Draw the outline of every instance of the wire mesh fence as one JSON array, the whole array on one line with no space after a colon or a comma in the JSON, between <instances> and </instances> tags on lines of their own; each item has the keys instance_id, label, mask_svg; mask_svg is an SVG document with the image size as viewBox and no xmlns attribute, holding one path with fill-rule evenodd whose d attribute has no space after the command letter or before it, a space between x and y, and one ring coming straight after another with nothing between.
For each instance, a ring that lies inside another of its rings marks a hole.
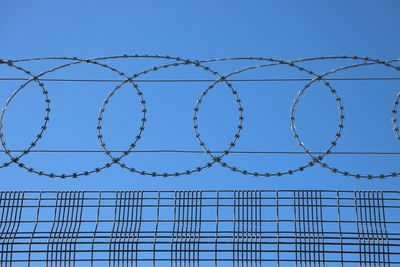
<instances>
[{"instance_id":1,"label":"wire mesh fence","mask_svg":"<svg viewBox=\"0 0 400 267\"><path fill-rule=\"evenodd\" d=\"M400 192L378 191L271 191L242 190L238 191L45 191L41 192L27 191L0 192L0 228L1 266L224 266L228 265L237 266L396 266L400 264L400 228Z\"/></svg>"}]
</instances>

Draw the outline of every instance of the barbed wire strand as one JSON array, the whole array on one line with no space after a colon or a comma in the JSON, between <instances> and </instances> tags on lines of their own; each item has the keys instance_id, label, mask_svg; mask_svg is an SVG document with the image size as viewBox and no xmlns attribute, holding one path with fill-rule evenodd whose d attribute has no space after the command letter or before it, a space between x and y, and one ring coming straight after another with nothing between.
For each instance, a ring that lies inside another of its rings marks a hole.
<instances>
[{"instance_id":1,"label":"barbed wire strand","mask_svg":"<svg viewBox=\"0 0 400 267\"><path fill-rule=\"evenodd\" d=\"M298 155L317 154L323 154L326 152L318 151L312 151L308 152L300 151L283 151L243 150L239 150L235 151L231 151L230 154L293 154ZM30 150L30 153L104 153L104 150L88 149L39 149L35 150ZM337 155L400 155L400 152L394 151L333 151L328 154ZM180 153L203 154L207 153L203 150L196 150L174 149L150 149L146 150L134 150L129 153ZM6 150L2 149L0 152L20 153L26 151L22 149L10 149ZM114 153L124 153L129 151L123 150L108 150L109 152ZM223 150L214 150L208 152L212 153L223 153Z\"/></svg>"},{"instance_id":2,"label":"barbed wire strand","mask_svg":"<svg viewBox=\"0 0 400 267\"><path fill-rule=\"evenodd\" d=\"M309 81L313 78L265 78L255 79L249 78L251 79L226 79L226 81L231 82L284 82ZM59 82L94 82L117 83L124 82L124 80L118 79L78 79L56 78L45 78L40 81ZM383 81L400 80L400 77L344 77L342 78L329 78L323 80L330 81ZM213 82L216 80L208 79L140 79L138 80L133 80L134 82L153 83L159 83L166 82L164 83L197 82ZM11 77L0 77L0 81L29 81L29 78Z\"/></svg>"}]
</instances>

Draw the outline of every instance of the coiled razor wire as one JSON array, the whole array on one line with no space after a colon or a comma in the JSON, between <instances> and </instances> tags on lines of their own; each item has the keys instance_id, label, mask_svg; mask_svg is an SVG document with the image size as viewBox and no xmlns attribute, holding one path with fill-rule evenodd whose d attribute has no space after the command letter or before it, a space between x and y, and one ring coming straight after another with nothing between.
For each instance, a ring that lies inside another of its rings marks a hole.
<instances>
[{"instance_id":1,"label":"coiled razor wire","mask_svg":"<svg viewBox=\"0 0 400 267\"><path fill-rule=\"evenodd\" d=\"M270 176L281 176L287 174L292 174L298 171L302 171L308 167L313 166L314 162L312 161L305 165L296 168L296 169L273 173L269 172L259 172L251 171L243 169L233 166L217 157L212 154L205 146L204 142L201 138L197 128L195 126L196 136L200 140L200 145L205 149L206 153L210 155L224 167L231 169L232 171L239 172L246 175L261 176L269 177ZM251 60L259 60L266 61L274 63L265 64L247 68L228 74L224 76L224 80L234 75L250 70L268 67L279 65L286 65L290 66L314 76L316 75L311 71L307 70L302 67L297 66L294 62L288 62L280 60L271 59L263 58L248 58ZM336 94L336 92L327 82L326 85L335 96L339 104L339 108L342 112L343 109L341 104L340 99ZM195 114L194 118L196 126L197 114L203 95L202 95L198 104L195 109ZM321 159L333 149L333 145L331 145L327 151L321 156L320 155ZM342 119L345 117L341 113L341 119L339 123L339 132L343 123ZM336 134L336 138L331 142L335 144L338 138ZM230 151L226 151L223 155L227 155ZM239 138L239 135L236 137Z\"/></svg>"},{"instance_id":2,"label":"coiled razor wire","mask_svg":"<svg viewBox=\"0 0 400 267\"><path fill-rule=\"evenodd\" d=\"M10 157L10 161L1 164L0 169L15 164L31 173L52 178L75 178L99 172L116 164L130 172L148 176L161 177L188 175L211 167L217 162L223 167L246 175L270 177L275 176L289 175L306 169L317 164L336 173L357 178L383 178L400 176L400 172L394 171L390 173L372 174L362 174L341 170L328 164L324 160L326 156L332 153L342 135L345 115L342 100L337 91L327 80L329 75L348 69L372 65L382 65L400 72L400 67L392 65L399 60L385 61L366 57L350 56L334 56L305 58L289 61L260 57L217 58L218 59L196 60L184 59L177 57L154 55L120 55L85 59L74 57L63 57L31 58L15 60L0 60L0 65L6 65L23 72L31 77L11 94L1 112L0 117L0 142L6 154ZM97 137L104 152L111 160L102 166L80 172L62 173L45 172L26 165L20 160L24 156L29 154L43 136L50 118L50 100L48 92L42 80L45 75L77 64L86 63L96 65L116 73L123 78L122 82L113 88L108 95L99 111L97 129ZM294 138L303 151L311 157L310 161L302 166L277 172L247 170L230 164L225 159L236 145L243 129L244 109L238 92L233 86L229 79L233 76L251 70L273 67L279 65L285 65L307 74L313 77L299 91L293 102L290 119ZM197 167L181 171L167 172L161 172L138 169L128 165L121 160L133 151L142 137L147 119L147 110L146 103L143 93L135 82L139 77L163 69L191 65L213 74L216 78L201 94L196 103L193 116L193 126L196 137L205 154L209 155L212 160ZM296 129L296 108L305 92L311 88L316 82L322 82L335 99L338 107L338 124L336 132L328 148L318 156L314 156L301 139ZM29 146L17 156L13 156L4 139L3 128L4 115L15 96L33 81L40 86L45 102L45 116L39 132ZM226 149L218 155L208 149L200 133L198 122L198 113L205 97L215 86L222 82L226 84L234 98L237 106L238 120L236 131ZM105 143L102 130L104 113L112 98L125 83L132 85L140 101L142 117L137 134L133 138L128 150L115 157ZM172 60L172 63L164 64L150 68L132 75L128 75L100 61L120 58L146 58ZM351 65L343 66L322 74L318 74L299 65L301 63L320 60L351 60L362 61ZM204 64L214 62L231 61L242 60L263 62L255 66L248 67L223 75L213 70ZM41 60L66 60L71 61L36 75L16 64L20 62L40 61ZM400 101L400 93L395 100L392 115L393 130L400 141L400 132L397 122L397 112Z\"/></svg>"},{"instance_id":3,"label":"coiled razor wire","mask_svg":"<svg viewBox=\"0 0 400 267\"><path fill-rule=\"evenodd\" d=\"M32 77L12 93L11 97L7 101L5 106L2 110L0 117L0 140L1 144L6 151L7 154L11 157L11 161L0 164L0 168L8 167L11 163L15 163L19 162L20 158L29 153L29 151L37 145L38 141L42 138L43 134L47 128L47 125L50 118L49 114L51 110L50 105L50 100L48 94L48 92L41 81L29 71L28 71L23 68L16 65L11 61L6 61L0 60L0 64L6 64L6 65L23 72ZM16 95L32 81L35 81L40 87L45 100L45 115L42 124L38 133L35 138L23 152L19 155L15 157L11 156L11 155L7 150L5 141L3 139L3 131L2 133L3 125L3 116L8 107L15 95Z\"/></svg>"},{"instance_id":4,"label":"coiled razor wire","mask_svg":"<svg viewBox=\"0 0 400 267\"><path fill-rule=\"evenodd\" d=\"M35 173L41 176L47 176L53 178L67 178L71 177L76 178L79 176L87 176L93 173L97 173L107 168L111 167L114 162L110 162L100 167L97 167L91 170L80 172L75 172L68 174L63 173L59 174L53 173L48 173L28 166L20 161L20 158L28 153L30 149L36 146L37 142L42 138L42 134L47 127L46 126L49 119L48 113L50 112L50 108L46 109L47 113L42 127L42 131L28 149L18 157L13 157L13 156L8 149L4 140L4 136L2 132L4 115L9 105L15 96L29 83L33 80L37 80L47 74L63 68L82 63L88 63L97 65L105 68L117 73L125 79L121 86L127 82L131 83L136 90L140 98L143 112L142 123L138 134L133 142L136 143L140 138L141 134L144 129L144 124L146 120L146 110L145 101L143 98L142 94L137 85L132 82L125 74L105 64L97 62L96 60L86 59L79 59L75 57L73 58L59 58L65 60L74 60L74 61L48 70L39 74L40 75L35 76L15 91L13 93L2 110L0 117L0 141L5 150L5 153L10 157L12 161L18 164L18 166L32 173ZM46 93L46 102L48 99L48 95L47 91L43 91Z\"/></svg>"},{"instance_id":5,"label":"coiled razor wire","mask_svg":"<svg viewBox=\"0 0 400 267\"><path fill-rule=\"evenodd\" d=\"M177 171L169 173L165 172L161 173L155 171L139 170L133 167L130 167L121 162L121 158L129 154L136 146L136 141L141 138L138 136L134 143L132 143L127 151L123 153L123 155L117 158L112 156L110 151L107 148L103 139L102 128L102 119L105 109L112 97L121 87L118 86L110 92L101 109L98 119L98 137L100 141L100 144L110 158L111 157L112 161L118 163L121 167L138 174L143 175L147 175L155 177L158 176L167 177L172 176L189 175L195 172L199 172L206 168L210 168L216 161L214 160L203 165L184 171ZM133 76L128 79L135 79L143 75L162 69L166 69L172 67L176 67L184 65L193 65L213 74L220 78L211 85L203 92L202 97L206 95L209 90L218 82L223 78L218 73L203 65L198 61L183 60L179 58L174 59L180 63L175 62L175 63L163 65L149 69L133 75ZM241 101L236 90L233 89L232 84L225 81L225 82L230 89L238 104L238 110L240 114L236 133L227 150L224 150L228 152L234 147L236 142L240 136L240 132L242 128L243 115L242 117L243 109L241 105ZM195 123L194 128L197 129L196 121L197 117L194 117ZM197 100L198 106L201 103L202 99ZM196 132L196 137L201 136ZM227 154L224 153L221 157Z\"/></svg>"},{"instance_id":6,"label":"coiled razor wire","mask_svg":"<svg viewBox=\"0 0 400 267\"><path fill-rule=\"evenodd\" d=\"M293 104L291 111L292 112L291 119L292 129L294 133L294 137L297 139L298 143L304 151L306 153L312 157L313 161L319 163L322 167L330 170L334 173L339 173L345 176L351 176L357 178L366 178L370 179L375 178L379 178L396 177L400 175L400 173L396 171L390 173L372 174L367 174L353 173L349 171L341 170L339 168L333 167L326 163L322 161L322 156L314 157L309 151L301 140L296 130L295 123L295 116L296 106L298 103L305 90L311 86L314 82L318 80L322 80L329 75L348 69L358 67L371 65L378 64L392 68L396 70L400 70L399 68L387 62L375 59L355 57L350 57L346 59L364 60L364 63L354 64L349 66L341 67L331 71L325 73L312 80L308 85L299 92ZM331 144L331 148L337 145L337 141L341 136L341 131L343 128L344 112L343 114L344 107L339 103L340 114L340 118L341 122L335 139ZM331 93L335 94L337 102L340 103L341 99L337 96L336 92L333 88ZM332 150L328 150L327 153L329 154Z\"/></svg>"}]
</instances>

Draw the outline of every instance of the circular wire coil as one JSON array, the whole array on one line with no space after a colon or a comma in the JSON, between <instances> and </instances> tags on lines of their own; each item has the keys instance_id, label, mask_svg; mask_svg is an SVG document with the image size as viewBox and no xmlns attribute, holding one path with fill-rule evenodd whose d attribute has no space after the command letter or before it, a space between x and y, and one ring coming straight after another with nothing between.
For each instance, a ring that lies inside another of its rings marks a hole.
<instances>
[{"instance_id":1,"label":"circular wire coil","mask_svg":"<svg viewBox=\"0 0 400 267\"><path fill-rule=\"evenodd\" d=\"M48 120L49 122L50 117L49 117L51 109L50 104L51 103L48 92L43 84L36 75L35 76L29 71L15 64L11 61L6 61L0 60L0 65L6 65L13 68L23 72L31 77L28 81L21 85L20 87L13 91L11 95L7 100L5 105L2 109L0 116L0 142L4 149L6 154L10 156L11 160L0 165L0 169L8 166L12 163L17 163L22 168L23 164L19 162L21 158L29 153L37 144L42 137L47 128ZM7 149L6 142L4 141L3 128L3 117L8 107L15 95L16 95L28 85L33 81L39 86L44 97L45 105L45 115L41 126L39 131L34 140L30 143L28 147L23 150L20 154L16 156L12 156Z\"/></svg>"},{"instance_id":2,"label":"circular wire coil","mask_svg":"<svg viewBox=\"0 0 400 267\"><path fill-rule=\"evenodd\" d=\"M197 113L199 110L202 100L207 93L212 87L204 91L200 98L196 107L194 111L194 127L196 135L199 141L200 145L205 151L208 154L216 161L220 163L220 165L229 169L235 172L239 172L246 175L261 176L267 177L274 176L281 176L287 174L292 174L296 172L305 170L306 168L314 165L314 161L311 161L306 164L293 169L286 170L278 172L269 172L265 171L261 172L253 171L245 169L235 166L231 165L225 161L222 161L220 156L216 156L211 153L207 148L203 139L201 139L197 124ZM282 60L278 60L270 58L246 58L246 60L251 60L264 61L271 62L268 64L264 64L245 68L228 74L223 77L224 78L217 81L228 80L230 77L243 72L251 70L258 69L280 65L286 65L313 76L318 76L313 72L297 65L293 62L287 62ZM325 81L325 84L335 97L338 103L340 111L343 111L343 108L340 99L337 95L335 90L327 83ZM340 133L343 123L344 116L341 112L340 116L338 130ZM332 144L321 157L321 159L329 153L333 148ZM336 135L336 136L332 143L336 143L340 135ZM229 154L229 151L226 151L222 154L225 156ZM239 135L236 137L239 138Z\"/></svg>"},{"instance_id":3,"label":"circular wire coil","mask_svg":"<svg viewBox=\"0 0 400 267\"><path fill-rule=\"evenodd\" d=\"M376 59L372 59L367 57L360 57L356 56L350 57L346 56L342 56L341 59L360 60L364 61L364 63L359 63L347 66L341 67L319 75L317 79L313 79L309 84L309 86L300 91L297 96L293 103L292 109L291 120L291 127L294 133L294 137L297 139L298 143L305 153L311 157L314 162L319 163L322 167L330 170L334 173L339 173L345 176L349 176L357 178L368 178L366 179L380 178L381 179L391 177L396 177L400 175L400 172L394 171L390 173L370 174L363 174L339 169L330 165L322 160L321 156L316 157L310 153L310 152L301 140L299 135L296 130L295 121L295 115L296 107L299 101L305 90L311 86L315 81L319 80L323 80L328 76L332 74L337 73L344 70L365 66L374 65L382 65L393 69L399 71L400 69L392 64L390 63L394 61L384 61ZM338 144L335 142L332 143L332 148ZM341 135L341 131L336 134L339 134L338 139ZM328 154L332 152L329 150ZM341 99L339 98L337 101ZM344 113L343 118L344 120Z\"/></svg>"},{"instance_id":4,"label":"circular wire coil","mask_svg":"<svg viewBox=\"0 0 400 267\"><path fill-rule=\"evenodd\" d=\"M20 157L13 157L13 156L8 149L4 140L4 136L2 130L4 116L7 109L14 97L33 80L37 81L46 74L71 66L83 63L87 63L97 65L112 71L124 78L123 85L127 82L131 83L137 92L141 103L143 116L141 120L142 122L139 132L136 136L134 143L139 140L144 129L144 124L146 120L146 110L145 101L142 94L137 85L132 82L125 74L110 66L99 62L95 59L80 59L76 57L71 58L65 57L56 58L54 59L63 60L73 60L71 62L52 68L33 77L22 86L13 92L13 93L6 103L5 107L2 110L0 117L0 141L6 153L11 159L15 163L21 168L25 169L29 172L37 174L41 176L47 176L51 178L76 178L80 176L87 176L93 173L98 173L107 168L109 168L116 162L108 162L102 166L87 170L78 172L66 173L60 173L46 172L29 166L21 162ZM28 150L24 151L23 155L28 154L30 149L36 146L38 141L42 138L44 130L47 129L47 124L50 119L49 115L50 111L48 93L41 85L46 96L46 102L48 105L46 109L46 115L40 132L34 142L32 142Z\"/></svg>"},{"instance_id":5,"label":"circular wire coil","mask_svg":"<svg viewBox=\"0 0 400 267\"><path fill-rule=\"evenodd\" d=\"M6 65L28 74L31 78L15 90L7 100L5 105L0 114L0 142L5 152L10 158L9 162L1 163L0 168L8 167L13 163L29 172L44 176L62 178L85 176L99 172L116 164L129 171L140 175L165 177L187 175L212 167L217 162L223 167L246 175L270 177L275 176L289 175L306 169L317 164L336 173L357 178L379 178L396 177L400 175L397 171L389 173L375 174L363 174L341 170L324 162L325 157L332 153L342 135L344 124L344 107L340 96L327 80L328 76L348 69L371 65L382 65L399 71L400 67L391 64L399 60L384 61L367 57L349 56L334 56L305 58L291 61L287 61L270 58L255 57L222 58L202 60L190 60L177 57L154 55L119 55L86 59L82 59L75 57L60 57L34 58L14 60L0 60L0 64ZM47 129L47 125L50 119L50 100L48 91L41 80L45 75L76 64L87 63L96 65L112 71L122 77L123 81L111 90L99 111L97 127L97 137L104 152L111 160L103 165L89 170L70 173L59 173L45 172L28 166L21 161L22 157L28 154L38 143ZM294 137L301 148L312 159L307 163L298 167L278 172L270 172L266 171L258 172L241 168L230 164L225 159L236 145L241 135L243 127L243 106L237 90L233 86L229 78L242 72L276 66L285 65L313 76L298 92L291 108L290 122ZM133 152L142 136L147 118L147 108L143 93L135 82L138 77L163 69L185 66L192 65L212 74L217 78L201 93L196 103L193 116L193 128L197 139L204 152L211 157L211 161L196 167L182 171L164 172L141 170L122 162L123 158ZM337 129L335 135L328 148L320 155L314 156L301 139L296 127L296 114L297 106L305 92L318 82L322 82L335 99L339 112ZM4 139L3 128L4 115L15 96L33 81L38 84L41 89L45 102L45 116L39 132L27 148L17 156L13 156L8 148ZM212 91L215 86L221 82L225 83L234 97L239 115L235 133L226 149L218 155L208 149L200 133L198 122L198 113L205 97ZM103 116L108 104L121 87L126 84L131 84L135 90L140 102L142 115L139 128L128 149L118 156L113 156L103 138ZM150 68L129 76L113 67L99 61L122 58L148 58L168 60L173 60L173 63L165 64ZM363 62L337 68L319 75L314 72L299 65L301 63L322 60L337 60L335 59L363 61ZM245 68L223 75L213 70L205 64L214 62L229 61L234 60L262 61L262 64ZM37 60L69 60L70 62L50 69L38 75L34 75L29 71L15 64L19 62L39 61ZM400 132L397 122L397 112L400 101L400 93L395 100L392 115L393 130L400 141Z\"/></svg>"},{"instance_id":6,"label":"circular wire coil","mask_svg":"<svg viewBox=\"0 0 400 267\"><path fill-rule=\"evenodd\" d=\"M136 146L137 138L130 146L128 150L118 157L114 157L108 149L106 143L104 142L102 130L102 122L103 114L112 97L116 94L121 87L117 86L109 94L100 110L98 118L98 136L101 146L110 158L121 167L131 172L146 176L161 177L179 176L184 175L189 175L195 172L199 172L205 169L213 166L216 161L214 159L211 161L199 166L182 171L166 172L161 172L138 169L134 167L129 166L125 163L121 162L121 160L124 156L129 155ZM213 75L218 77L218 80L208 87L204 94L218 81L223 78L222 76L208 67L203 65L198 61L193 61L186 59L174 58L177 62L154 67L132 75L129 79L135 79L143 75L163 69L187 65L192 65L202 69L213 74ZM241 101L236 90L234 90L231 84L225 81L226 84L230 89L235 98L238 105L239 116L239 120L236 132L226 151L230 151L235 145L239 137L242 127L243 115L242 117L243 109L241 105ZM202 100L198 100L198 104Z\"/></svg>"}]
</instances>

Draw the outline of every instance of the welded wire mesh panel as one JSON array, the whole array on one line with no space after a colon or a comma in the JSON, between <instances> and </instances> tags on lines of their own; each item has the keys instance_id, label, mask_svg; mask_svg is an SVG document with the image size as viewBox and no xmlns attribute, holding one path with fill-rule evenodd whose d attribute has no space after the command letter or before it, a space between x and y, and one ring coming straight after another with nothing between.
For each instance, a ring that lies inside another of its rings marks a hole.
<instances>
[{"instance_id":1,"label":"welded wire mesh panel","mask_svg":"<svg viewBox=\"0 0 400 267\"><path fill-rule=\"evenodd\" d=\"M0 192L0 228L1 266L227 266L396 266L400 264L400 192L364 191L142 191L94 192L84 191L26 192Z\"/></svg>"}]
</instances>

